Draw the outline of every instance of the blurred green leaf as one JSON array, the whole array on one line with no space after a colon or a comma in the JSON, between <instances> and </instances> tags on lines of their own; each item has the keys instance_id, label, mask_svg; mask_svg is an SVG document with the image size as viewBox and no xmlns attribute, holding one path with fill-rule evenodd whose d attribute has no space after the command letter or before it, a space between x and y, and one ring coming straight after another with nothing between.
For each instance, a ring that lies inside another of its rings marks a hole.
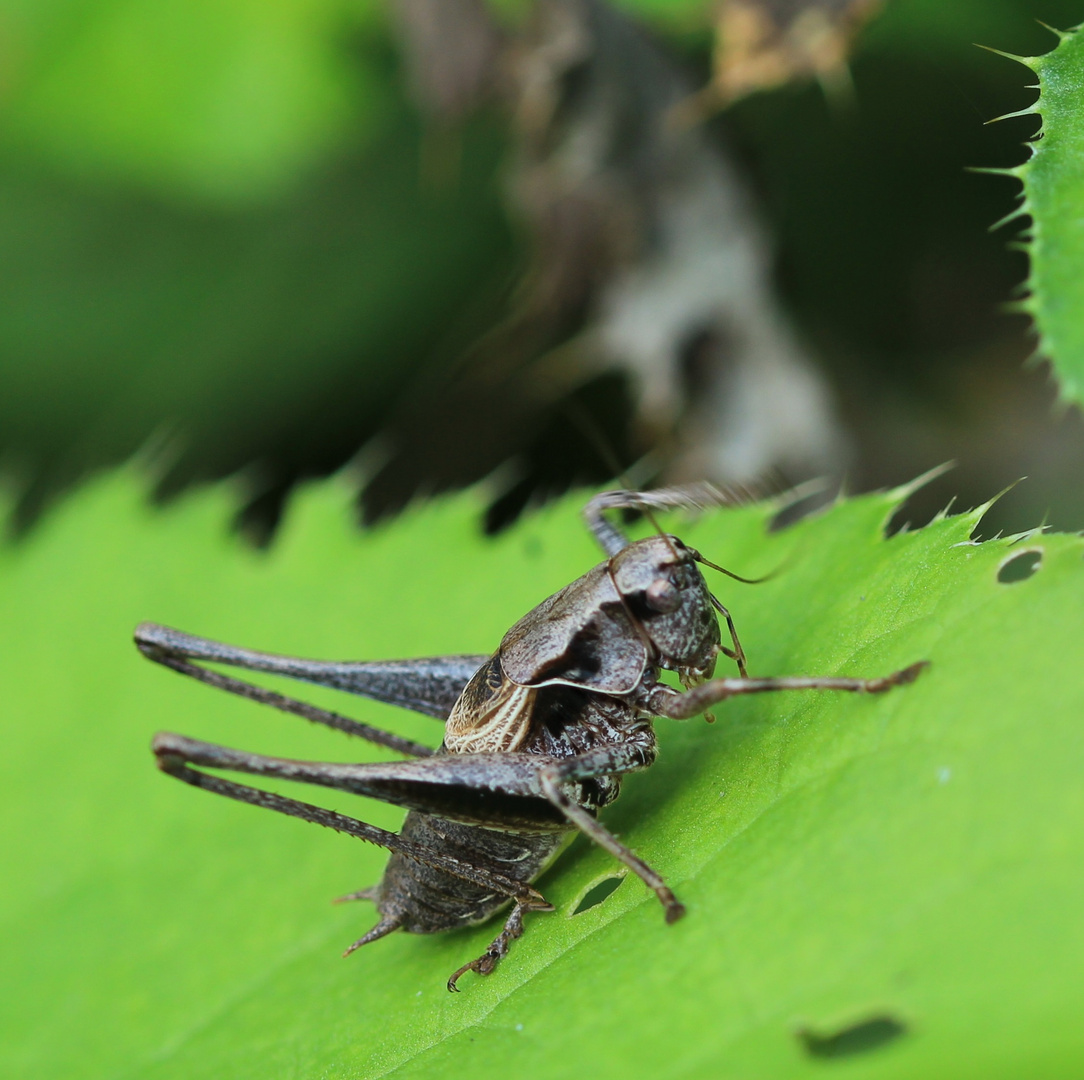
<instances>
[{"instance_id":1,"label":"blurred green leaf","mask_svg":"<svg viewBox=\"0 0 1084 1080\"><path fill-rule=\"evenodd\" d=\"M462 132L459 169L443 181L425 180L422 133L416 119L400 101L395 124L370 145L344 154L290 197L249 209L178 205L70 180L27 160L9 158L0 168L0 374L0 445L44 496L95 467L125 459L155 434L171 437L177 477L218 476L259 461L273 482L280 472L335 468L352 455L385 416L394 397L424 363L447 362L473 333L511 268L511 243L495 176L502 143L491 124L479 123Z\"/></svg>"},{"instance_id":2,"label":"blurred green leaf","mask_svg":"<svg viewBox=\"0 0 1084 1080\"><path fill-rule=\"evenodd\" d=\"M328 898L377 880L384 856L349 839L193 791L155 772L146 744L160 728L270 753L336 760L376 757L377 752L149 666L130 645L131 626L144 617L256 647L309 655L378 657L489 650L515 618L598 560L569 500L490 542L477 537L474 498L439 501L368 534L352 528L349 493L336 483L305 490L271 551L257 554L227 537L228 490L192 495L159 514L146 509L134 476L121 473L83 489L45 521L30 543L0 552L0 684L4 689L2 930L5 943L0 1015L0 1069L6 1077L280 1078L471 1075L723 1077L823 1075L825 1055L849 1054L848 1075L865 1077L1070 1076L1083 1067L1078 1036L1084 935L1077 911L1084 857L1084 744L1078 732L1084 700L1084 542L1072 535L972 543L977 511L884 539L882 531L903 493L856 498L784 532L765 533L772 508L756 506L667 525L740 574L783 571L757 588L718 581L757 673L884 673L923 657L934 665L917 683L880 697L774 695L726 704L715 725L660 723L661 761L633 779L604 819L669 878L690 911L672 928L637 879L573 918L580 897L618 868L604 853L579 840L540 883L559 911L535 918L497 973L448 995L444 978L488 943L494 926L430 938L395 935L342 962L337 953L373 920L363 905L330 909ZM441 732L433 721L354 701L356 714L435 744ZM319 789L313 799L392 828L401 811ZM1014 562L1016 583L998 582L1003 563L1041 551L1039 571Z\"/></svg>"},{"instance_id":3,"label":"blurred green leaf","mask_svg":"<svg viewBox=\"0 0 1084 1080\"><path fill-rule=\"evenodd\" d=\"M337 469L373 434L421 366L446 364L490 321L514 258L496 173L504 141L492 117L479 117L451 139L436 139L407 101L384 7L370 0L258 5L239 0L162 6L150 0L91 0L46 6L10 0L0 5L0 27L9 60L0 102L0 385L0 466L19 481L18 524L30 523L45 504L72 481L154 442L169 491L195 478L248 470L248 495L268 499L266 524L272 524L279 498L298 476Z\"/></svg>"},{"instance_id":4,"label":"blurred green leaf","mask_svg":"<svg viewBox=\"0 0 1084 1080\"><path fill-rule=\"evenodd\" d=\"M712 24L715 6L710 0L617 0L614 6L635 14L658 25L670 25L676 27L682 27Z\"/></svg>"},{"instance_id":5,"label":"blurred green leaf","mask_svg":"<svg viewBox=\"0 0 1084 1080\"><path fill-rule=\"evenodd\" d=\"M420 370L443 371L508 313L506 287L521 259L501 196L502 121L482 116L455 141L427 129L407 103L386 7L371 0L163 5L151 0L0 0L4 76L0 90L0 468L22 484L18 523L27 524L60 490L94 469L119 462L152 439L173 454L167 488L244 469L267 526L294 479L340 468L415 391ZM1007 124L985 129L979 121L1012 107L1021 81L1011 67L972 47L972 40L1024 52L1042 31L1032 16L1062 24L1071 0L893 0L862 34L854 61L855 100L830 102L812 82L742 101L720 121L760 194L778 244L785 300L844 395L845 414L886 431L880 410L898 394L917 416L898 423L891 468L905 471L969 449L913 434L940 408L957 430L992 408L1002 383L989 379L990 364L1022 344L1022 321L998 319L997 308L1023 274L1022 260L985 229L1010 207L1004 187L963 167L1016 160L1018 137ZM712 5L706 0L616 0L667 35L696 78L705 77ZM1076 487L1038 481L1013 496L1067 526L1076 522ZM1042 477L1049 453L1035 449L1033 461L980 455L997 480L959 478L964 490L984 492L1019 474ZM864 486L884 481L884 465L857 479ZM529 7L529 0L501 0L504 13ZM980 369L985 394L975 393L971 370Z\"/></svg>"},{"instance_id":6,"label":"blurred green leaf","mask_svg":"<svg viewBox=\"0 0 1084 1080\"><path fill-rule=\"evenodd\" d=\"M1019 213L1031 216L1031 226L1026 240L1030 263L1027 298L1018 305L1034 316L1039 333L1039 354L1053 361L1063 399L1080 404L1084 390L1084 266L1084 123L1084 36L1074 31L1061 34L1058 46L1046 54L1023 61L1038 75L1039 99L1026 111L1040 114L1042 119L1041 137L1033 144L1031 160L1009 172L1023 180L1024 190Z\"/></svg>"},{"instance_id":7,"label":"blurred green leaf","mask_svg":"<svg viewBox=\"0 0 1084 1080\"><path fill-rule=\"evenodd\" d=\"M65 168L101 178L141 183L165 192L234 202L261 198L289 187L346 136L374 135L386 118L389 93L378 72L349 46L363 25L374 23L379 6L369 0L279 0L273 4L243 0L180 0L166 5L147 0L102 0L62 5L7 5L5 15L13 56L2 112L7 143L32 148Z\"/></svg>"}]
</instances>

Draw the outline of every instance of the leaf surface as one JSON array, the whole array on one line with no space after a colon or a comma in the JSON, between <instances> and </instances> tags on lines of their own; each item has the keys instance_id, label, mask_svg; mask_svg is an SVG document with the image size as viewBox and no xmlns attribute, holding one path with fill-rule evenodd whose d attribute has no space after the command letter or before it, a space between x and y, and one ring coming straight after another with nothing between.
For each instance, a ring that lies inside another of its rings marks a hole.
<instances>
[{"instance_id":1,"label":"leaf surface","mask_svg":"<svg viewBox=\"0 0 1084 1080\"><path fill-rule=\"evenodd\" d=\"M226 534L230 494L221 488L152 512L133 474L120 473L80 490L25 545L0 552L0 684L4 689L4 865L0 893L5 975L0 992L0 1071L5 1077L254 1078L493 1076L819 1077L843 1056L849 1075L866 1077L1072 1075L1083 1066L1079 1035L1084 925L1078 915L1084 863L1084 570L1080 538L1056 535L972 543L977 510L885 539L882 528L905 493L855 498L781 533L765 531L774 509L760 505L667 524L709 557L746 576L782 571L755 588L717 578L756 674L883 674L924 657L933 665L916 683L881 696L769 695L726 703L714 724L660 722L661 760L628 783L604 820L665 875L690 910L668 928L654 899L634 877L577 916L580 898L619 869L607 855L578 839L539 883L558 911L529 919L525 936L490 978L464 977L459 996L443 989L448 974L484 949L497 926L424 938L397 933L342 961L338 953L375 921L367 904L332 907L326 901L379 878L383 854L350 839L184 787L154 770L146 744L158 728L280 756L374 760L382 752L191 682L145 662L129 643L133 624L146 618L253 647L312 656L373 658L490 650L513 620L599 559L571 500L532 517L497 540L480 539L472 497L436 502L374 532L356 532L346 488L330 483L302 493L271 552L251 552ZM318 690L304 696L436 744L436 722ZM300 788L300 796L393 828L403 812L334 791ZM1043 553L1037 572L1012 584L997 581L1002 562L1030 549Z\"/></svg>"},{"instance_id":2,"label":"leaf surface","mask_svg":"<svg viewBox=\"0 0 1084 1080\"><path fill-rule=\"evenodd\" d=\"M1028 296L1017 306L1034 317L1039 336L1039 355L1053 361L1062 399L1080 404L1084 390L1084 279L1079 271L1084 262L1084 37L1075 31L1059 33L1059 45L1044 55L1022 59L1038 76L1039 98L1025 112L1038 113L1042 119L1041 135L1031 145L1031 159L1015 169L1005 170L1023 181L1023 196L1017 213L1030 216L1031 224L1025 238L1029 259Z\"/></svg>"}]
</instances>

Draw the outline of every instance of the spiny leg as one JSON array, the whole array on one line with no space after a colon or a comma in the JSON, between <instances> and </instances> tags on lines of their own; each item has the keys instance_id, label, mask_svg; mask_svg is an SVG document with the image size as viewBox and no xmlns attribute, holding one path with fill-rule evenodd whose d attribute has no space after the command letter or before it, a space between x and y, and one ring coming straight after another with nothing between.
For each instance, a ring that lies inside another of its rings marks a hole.
<instances>
[{"instance_id":1,"label":"spiny leg","mask_svg":"<svg viewBox=\"0 0 1084 1080\"><path fill-rule=\"evenodd\" d=\"M752 501L755 494L749 489L738 486L723 489L703 482L643 492L623 490L617 490L600 493L589 500L582 512L586 524L607 555L612 557L629 544L628 538L604 517L604 511L622 509L638 510L649 514L653 509L704 509L717 506L738 505Z\"/></svg>"},{"instance_id":2,"label":"spiny leg","mask_svg":"<svg viewBox=\"0 0 1084 1080\"><path fill-rule=\"evenodd\" d=\"M266 775L286 775L276 767L285 764L278 760L185 739L168 733L159 733L152 744L160 769L186 783L246 803L274 810L369 842L518 901L545 902L540 894L529 885L452 857L396 834L342 814L270 792L244 785L192 768L191 764L239 769ZM290 762L289 779L324 782L320 763ZM307 774L305 765L312 766Z\"/></svg>"},{"instance_id":3,"label":"spiny leg","mask_svg":"<svg viewBox=\"0 0 1084 1080\"><path fill-rule=\"evenodd\" d=\"M547 790L547 795L585 835L631 869L653 890L664 908L666 923L672 923L685 916L686 910L662 878L654 869L618 840L588 812L564 796L558 785L554 784L552 791Z\"/></svg>"},{"instance_id":4,"label":"spiny leg","mask_svg":"<svg viewBox=\"0 0 1084 1080\"><path fill-rule=\"evenodd\" d=\"M168 668L204 683L248 699L361 738L412 757L424 758L434 754L434 750L428 746L265 688L251 684L151 648L140 646L144 655Z\"/></svg>"},{"instance_id":5,"label":"spiny leg","mask_svg":"<svg viewBox=\"0 0 1084 1080\"><path fill-rule=\"evenodd\" d=\"M650 744L633 742L618 746L601 747L578 756L547 765L540 774L545 795L577 828L637 874L655 893L664 908L666 921L672 924L685 914L685 909L658 873L608 831L591 813L568 797L563 788L566 783L607 775L621 774L648 767L656 757L653 740Z\"/></svg>"},{"instance_id":6,"label":"spiny leg","mask_svg":"<svg viewBox=\"0 0 1084 1080\"><path fill-rule=\"evenodd\" d=\"M478 655L461 655L374 661L323 661L263 652L230 645L145 621L135 629L135 644L148 658L160 663L165 658L184 661L212 662L283 676L337 689L412 710L444 721L469 680L489 657Z\"/></svg>"},{"instance_id":7,"label":"spiny leg","mask_svg":"<svg viewBox=\"0 0 1084 1080\"><path fill-rule=\"evenodd\" d=\"M532 832L564 827L565 817L547 801L541 789L540 768L552 759L543 755L510 752L436 755L420 761L373 763L341 763L302 761L255 754L170 733L158 733L151 744L161 766L170 761L315 784L362 795L432 815L450 817L477 825ZM491 797L499 791L501 799Z\"/></svg>"},{"instance_id":8,"label":"spiny leg","mask_svg":"<svg viewBox=\"0 0 1084 1080\"><path fill-rule=\"evenodd\" d=\"M649 707L655 715L678 719L686 719L695 716L707 708L731 697L745 694L791 690L824 689L863 693L881 693L893 687L914 681L930 662L921 661L884 677L869 679L839 677L798 677L714 679L681 693L664 686L657 686L648 697Z\"/></svg>"},{"instance_id":9,"label":"spiny leg","mask_svg":"<svg viewBox=\"0 0 1084 1080\"><path fill-rule=\"evenodd\" d=\"M458 992L457 980L469 970L483 976L490 974L495 968L497 964L508 952L512 941L517 939L523 934L523 915L529 911L553 911L552 905L528 901L517 901L506 921L503 929L481 956L458 969L449 979L447 985L449 991Z\"/></svg>"}]
</instances>

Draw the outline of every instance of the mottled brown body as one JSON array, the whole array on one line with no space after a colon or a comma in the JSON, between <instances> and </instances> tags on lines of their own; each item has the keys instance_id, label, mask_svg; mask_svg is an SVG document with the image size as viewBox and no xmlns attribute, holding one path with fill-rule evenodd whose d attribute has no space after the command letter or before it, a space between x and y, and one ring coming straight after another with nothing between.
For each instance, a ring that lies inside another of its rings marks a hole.
<instances>
[{"instance_id":1,"label":"mottled brown body","mask_svg":"<svg viewBox=\"0 0 1084 1080\"><path fill-rule=\"evenodd\" d=\"M382 919L396 921L407 932L428 933L481 923L511 903L511 898L465 882L449 873L427 866L408 856L392 854L380 884L370 892ZM549 686L536 690L523 740L515 749L546 758L568 759L604 747L614 747L634 736L654 757L655 737L648 720L636 719L624 704L600 701L570 686ZM461 823L411 810L405 821L400 835L462 858L472 858L476 864L532 884L575 832L563 815L559 815L550 829L511 831ZM621 776L605 775L568 784L565 791L569 799L593 814L616 799L620 792ZM479 670L460 699L474 700L496 692L502 685L498 653ZM540 826L551 806L541 800L536 810Z\"/></svg>"},{"instance_id":2,"label":"mottled brown body","mask_svg":"<svg viewBox=\"0 0 1084 1080\"><path fill-rule=\"evenodd\" d=\"M540 604L510 629L493 656L450 656L411 661L319 662L238 649L148 623L136 629L136 642L147 657L203 681L397 750L416 760L383 764L337 764L277 759L162 733L152 743L160 768L188 784L333 828L384 847L392 853L380 884L342 898L373 900L381 918L346 954L397 929L426 934L475 924L512 905L503 929L484 954L452 974L449 990L467 970L488 975L522 931L525 912L553 910L533 884L574 831L584 833L635 872L658 896L670 922L685 912L661 876L606 830L597 815L618 796L623 775L651 766L657 756L654 717L689 718L734 695L791 689L830 689L875 693L915 678L923 663L882 678L750 678L730 614L711 593L696 563L712 565L674 536L656 535L632 543L602 516L607 509L699 505L705 490L673 489L651 493L610 492L590 500L584 515L608 559ZM434 749L202 667L193 660L211 661L291 676L404 706L445 721L443 744ZM399 833L201 771L207 767L305 781L383 799L410 811ZM736 661L739 678L712 678L720 653ZM675 671L685 689L680 692L659 681L662 669ZM732 646L722 645L716 610L727 622Z\"/></svg>"}]
</instances>

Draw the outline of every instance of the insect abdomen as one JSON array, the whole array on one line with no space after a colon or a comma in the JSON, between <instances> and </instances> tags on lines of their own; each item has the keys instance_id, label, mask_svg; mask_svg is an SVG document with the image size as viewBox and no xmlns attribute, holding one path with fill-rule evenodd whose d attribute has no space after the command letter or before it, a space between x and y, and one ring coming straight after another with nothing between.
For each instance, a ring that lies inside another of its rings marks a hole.
<instances>
[{"instance_id":1,"label":"insect abdomen","mask_svg":"<svg viewBox=\"0 0 1084 1080\"><path fill-rule=\"evenodd\" d=\"M392 854L376 894L377 906L381 916L398 918L404 930L414 933L432 933L482 922L509 903L509 898L399 854ZM558 852L568 836L568 829L534 833L510 832L453 822L416 811L408 813L400 834L407 839L464 861L468 866L483 867L526 884L538 876Z\"/></svg>"}]
</instances>

